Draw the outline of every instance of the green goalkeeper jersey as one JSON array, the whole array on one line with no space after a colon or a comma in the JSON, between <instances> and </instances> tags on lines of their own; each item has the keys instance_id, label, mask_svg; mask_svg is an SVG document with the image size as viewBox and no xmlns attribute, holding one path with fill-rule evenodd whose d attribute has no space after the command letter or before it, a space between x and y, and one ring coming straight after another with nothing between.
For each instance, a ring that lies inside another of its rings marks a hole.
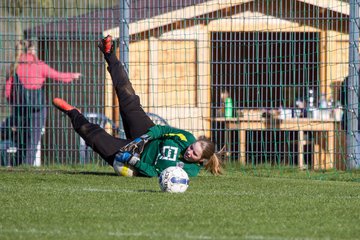
<instances>
[{"instance_id":1,"label":"green goalkeeper jersey","mask_svg":"<svg viewBox=\"0 0 360 240\"><path fill-rule=\"evenodd\" d=\"M148 177L158 176L165 168L172 166L182 165L183 168L189 176L197 176L200 170L200 164L188 162L183 158L183 156L187 148L196 141L195 137L189 132L179 129L167 126L156 125L151 127L147 133L152 139L146 145L143 152L141 154L140 161L135 166L140 173Z\"/></svg>"}]
</instances>

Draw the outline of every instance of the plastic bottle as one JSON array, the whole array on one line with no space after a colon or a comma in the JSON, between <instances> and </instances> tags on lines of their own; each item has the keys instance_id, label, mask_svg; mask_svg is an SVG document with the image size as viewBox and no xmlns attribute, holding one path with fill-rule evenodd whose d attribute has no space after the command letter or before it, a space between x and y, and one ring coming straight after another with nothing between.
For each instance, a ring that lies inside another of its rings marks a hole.
<instances>
[{"instance_id":1,"label":"plastic bottle","mask_svg":"<svg viewBox=\"0 0 360 240\"><path fill-rule=\"evenodd\" d=\"M322 109L327 109L328 105L325 95L326 94L321 94L319 105L319 108Z\"/></svg>"},{"instance_id":2,"label":"plastic bottle","mask_svg":"<svg viewBox=\"0 0 360 240\"><path fill-rule=\"evenodd\" d=\"M308 94L307 112L307 117L310 118L314 118L314 110L315 112L314 103L314 93L312 89L309 89Z\"/></svg>"},{"instance_id":3,"label":"plastic bottle","mask_svg":"<svg viewBox=\"0 0 360 240\"><path fill-rule=\"evenodd\" d=\"M225 116L226 118L230 118L233 117L233 102L231 98L226 98L225 101Z\"/></svg>"},{"instance_id":4,"label":"plastic bottle","mask_svg":"<svg viewBox=\"0 0 360 240\"><path fill-rule=\"evenodd\" d=\"M320 118L323 120L328 120L330 117L330 108L328 108L328 102L327 102L325 94L321 94L320 100L319 103Z\"/></svg>"}]
</instances>

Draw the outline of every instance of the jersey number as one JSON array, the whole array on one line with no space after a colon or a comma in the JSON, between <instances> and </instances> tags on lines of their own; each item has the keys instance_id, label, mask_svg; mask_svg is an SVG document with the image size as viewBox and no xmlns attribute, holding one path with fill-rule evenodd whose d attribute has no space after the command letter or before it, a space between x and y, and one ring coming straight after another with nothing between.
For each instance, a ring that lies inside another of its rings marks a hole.
<instances>
[{"instance_id":1,"label":"jersey number","mask_svg":"<svg viewBox=\"0 0 360 240\"><path fill-rule=\"evenodd\" d=\"M178 148L176 147L168 146L164 146L162 150L162 157L161 157L163 160L176 161L178 152Z\"/></svg>"}]
</instances>

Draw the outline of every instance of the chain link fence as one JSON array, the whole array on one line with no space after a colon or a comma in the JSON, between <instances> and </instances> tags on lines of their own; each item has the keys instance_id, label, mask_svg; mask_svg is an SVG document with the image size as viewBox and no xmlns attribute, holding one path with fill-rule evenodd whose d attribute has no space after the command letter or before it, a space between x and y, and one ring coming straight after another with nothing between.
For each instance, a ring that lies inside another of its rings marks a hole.
<instances>
[{"instance_id":1,"label":"chain link fence","mask_svg":"<svg viewBox=\"0 0 360 240\"><path fill-rule=\"evenodd\" d=\"M51 99L61 96L90 116L97 116L93 121L106 120L102 126L113 136L123 137L118 104L105 63L97 48L97 41L108 34L114 36L117 54L128 70L129 76L145 110L162 118L170 125L191 131L196 136L209 136L216 144L217 150L224 149L225 161L246 166L273 165L312 170L320 170L357 168L358 130L358 20L359 1L326 1L306 0L290 1L282 0L252 1L248 0L214 1L109 1L2 1L0 24L0 89L3 93L0 102L0 115L2 120L1 145L1 165L14 165L26 163L37 166L50 166L58 164L103 164L102 160L87 147L73 131L69 120L51 106ZM24 59L19 58L19 42L27 51L30 42L35 48L38 61L47 65L58 72L81 73L81 79L64 82L48 74L43 75L44 82L35 82L29 77L38 73L32 69L19 83L32 90L38 90L44 100L36 105L40 110L34 113L31 105L21 106L8 101L6 93L7 80L11 77L11 69L17 69Z\"/></svg>"}]
</instances>

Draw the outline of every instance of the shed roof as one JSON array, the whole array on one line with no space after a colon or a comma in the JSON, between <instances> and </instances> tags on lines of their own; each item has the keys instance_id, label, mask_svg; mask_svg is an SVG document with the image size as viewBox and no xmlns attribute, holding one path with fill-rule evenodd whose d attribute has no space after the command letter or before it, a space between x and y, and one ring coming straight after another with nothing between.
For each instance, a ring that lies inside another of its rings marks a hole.
<instances>
[{"instance_id":1,"label":"shed roof","mask_svg":"<svg viewBox=\"0 0 360 240\"><path fill-rule=\"evenodd\" d=\"M199 24L205 19L209 20L209 16L216 17L224 17L244 11L249 11L249 6L258 1L250 0L185 0L179 1L157 0L132 0L130 10L129 34L133 35L173 24L180 23L185 20L197 19ZM54 38L61 39L66 38L85 39L91 36L99 37L104 35L111 34L116 38L119 35L118 30L121 22L120 15L121 10L118 5L110 8L97 10L84 15L59 20L40 25L26 31L26 36L35 36L40 39L50 39ZM282 5L291 9L298 6L300 10L305 6L314 6L320 10L322 16L329 15L334 16L334 14L346 18L349 16L350 7L348 3L338 0L294 0L283 1L276 0L272 2L272 10L264 9L263 13L290 20L289 11L282 11L281 15L273 11L274 7ZM315 13L303 11L292 13L302 23L306 17L320 17ZM308 14L301 19L300 14ZM262 6L258 2L256 6Z\"/></svg>"},{"instance_id":2,"label":"shed roof","mask_svg":"<svg viewBox=\"0 0 360 240\"><path fill-rule=\"evenodd\" d=\"M108 29L117 28L121 22L120 15L121 10L119 5L118 5L105 9L101 9L82 15L69 18L61 18L57 21L47 22L38 26L26 30L25 32L27 36L35 36L39 38L45 39L70 37L68 33L71 33L72 37L78 38L82 35L83 37L89 34L96 35L102 35L104 31ZM130 24L139 21L146 19L150 19L156 16L168 13L186 7L200 4L210 1L208 0L185 0L179 1L157 0L132 0L130 10Z\"/></svg>"}]
</instances>

